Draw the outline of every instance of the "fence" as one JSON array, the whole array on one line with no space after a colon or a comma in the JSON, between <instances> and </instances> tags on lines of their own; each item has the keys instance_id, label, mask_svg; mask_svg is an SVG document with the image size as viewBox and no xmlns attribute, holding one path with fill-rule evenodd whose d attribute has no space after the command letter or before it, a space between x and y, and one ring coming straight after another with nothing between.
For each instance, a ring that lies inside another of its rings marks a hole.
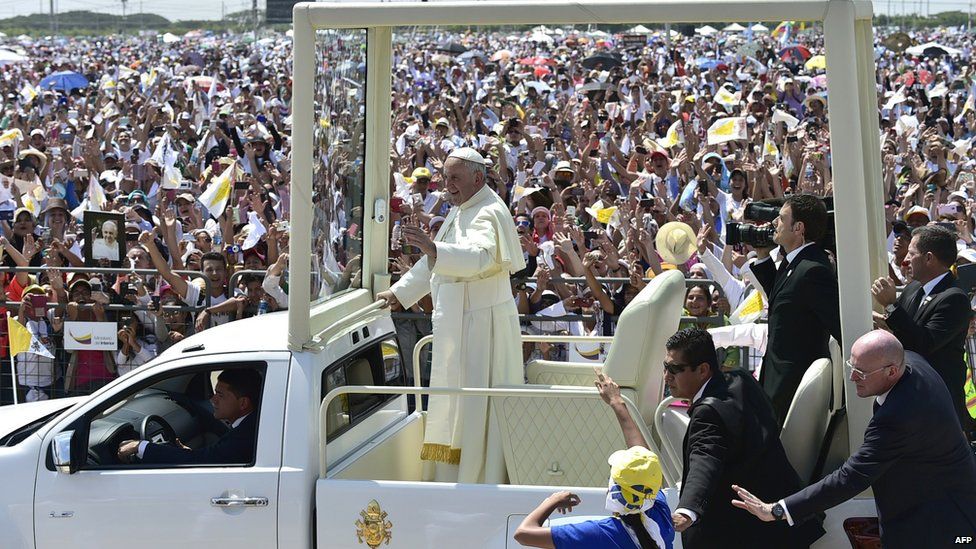
<instances>
[{"instance_id":1,"label":"fence","mask_svg":"<svg viewBox=\"0 0 976 549\"><path fill-rule=\"evenodd\" d=\"M15 358L10 356L6 321L0 322L0 404L4 404L90 394L114 378L142 365L174 342L194 332L194 313L210 306L210 281L199 271L176 271L180 275L203 279L205 299L200 305L163 305L156 309L151 301L146 305L127 301L121 284L127 275L136 274L147 279L146 289L150 294L157 293L161 277L157 270L144 269L15 267L0 267L0 274L25 272L37 275L51 271L101 276L104 282L100 300L104 301L105 321L116 323L117 351L110 351L78 349L91 342L90 334L67 334L73 344L66 345L64 323L70 303L60 302L46 302L43 315L34 311L36 303L28 302L27 322L37 339L51 357L32 352L19 353ZM0 314L19 315L22 302L5 300L6 291L0 293ZM77 308L79 318L92 318L93 303L80 303L70 307ZM118 335L123 326L132 328L135 346L128 346ZM119 353L127 346L130 353Z\"/></svg>"}]
</instances>

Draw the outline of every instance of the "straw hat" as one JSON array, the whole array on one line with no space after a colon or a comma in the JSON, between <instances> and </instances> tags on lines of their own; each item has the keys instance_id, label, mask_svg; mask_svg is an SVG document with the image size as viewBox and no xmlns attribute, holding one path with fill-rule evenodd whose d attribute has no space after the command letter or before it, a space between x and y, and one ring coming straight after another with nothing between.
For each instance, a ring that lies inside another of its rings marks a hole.
<instances>
[{"instance_id":1,"label":"straw hat","mask_svg":"<svg viewBox=\"0 0 976 549\"><path fill-rule=\"evenodd\" d=\"M697 238L693 230L688 224L681 222L669 222L660 228L655 241L657 249L662 258L666 262L678 265L685 263L697 250Z\"/></svg>"}]
</instances>

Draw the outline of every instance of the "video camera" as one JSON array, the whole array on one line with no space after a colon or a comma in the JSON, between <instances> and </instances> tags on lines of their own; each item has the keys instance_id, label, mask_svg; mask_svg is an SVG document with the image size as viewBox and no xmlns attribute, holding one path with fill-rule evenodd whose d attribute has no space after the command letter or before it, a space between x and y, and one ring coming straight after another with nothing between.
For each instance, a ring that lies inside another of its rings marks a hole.
<instances>
[{"instance_id":1,"label":"video camera","mask_svg":"<svg viewBox=\"0 0 976 549\"><path fill-rule=\"evenodd\" d=\"M774 227L770 225L759 226L747 223L729 223L726 228L726 243L730 245L745 244L759 248L767 248L775 246L773 241ZM769 223L778 217L780 206L775 204L762 202L754 202L746 205L744 213L744 219L754 222L763 223Z\"/></svg>"}]
</instances>

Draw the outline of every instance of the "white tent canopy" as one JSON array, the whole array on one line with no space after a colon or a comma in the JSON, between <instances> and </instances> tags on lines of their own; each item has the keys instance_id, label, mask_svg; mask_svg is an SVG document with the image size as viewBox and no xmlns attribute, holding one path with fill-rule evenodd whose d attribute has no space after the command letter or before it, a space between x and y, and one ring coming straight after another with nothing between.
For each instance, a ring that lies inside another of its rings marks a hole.
<instances>
[{"instance_id":1,"label":"white tent canopy","mask_svg":"<svg viewBox=\"0 0 976 549\"><path fill-rule=\"evenodd\" d=\"M769 28L764 25L760 23L756 23L750 27L751 30L758 33L769 32Z\"/></svg>"},{"instance_id":2,"label":"white tent canopy","mask_svg":"<svg viewBox=\"0 0 976 549\"><path fill-rule=\"evenodd\" d=\"M627 30L626 33L631 34L652 34L652 31L643 25L639 24Z\"/></svg>"},{"instance_id":3,"label":"white tent canopy","mask_svg":"<svg viewBox=\"0 0 976 549\"><path fill-rule=\"evenodd\" d=\"M695 29L695 32L703 36L709 36L714 34L719 31L715 28L709 25L705 25L705 26Z\"/></svg>"},{"instance_id":4,"label":"white tent canopy","mask_svg":"<svg viewBox=\"0 0 976 549\"><path fill-rule=\"evenodd\" d=\"M725 32L741 32L747 29L741 25L737 23L733 23L721 29Z\"/></svg>"}]
</instances>

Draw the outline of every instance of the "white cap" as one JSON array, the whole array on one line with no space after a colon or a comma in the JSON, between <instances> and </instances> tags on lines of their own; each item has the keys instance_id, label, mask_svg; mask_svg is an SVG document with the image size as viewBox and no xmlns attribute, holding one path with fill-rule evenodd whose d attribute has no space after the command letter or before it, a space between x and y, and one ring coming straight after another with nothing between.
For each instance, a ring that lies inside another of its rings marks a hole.
<instances>
[{"instance_id":1,"label":"white cap","mask_svg":"<svg viewBox=\"0 0 976 549\"><path fill-rule=\"evenodd\" d=\"M480 153L478 153L475 149L467 147L454 149L449 155L448 158L458 158L465 161L487 166L489 164Z\"/></svg>"}]
</instances>

